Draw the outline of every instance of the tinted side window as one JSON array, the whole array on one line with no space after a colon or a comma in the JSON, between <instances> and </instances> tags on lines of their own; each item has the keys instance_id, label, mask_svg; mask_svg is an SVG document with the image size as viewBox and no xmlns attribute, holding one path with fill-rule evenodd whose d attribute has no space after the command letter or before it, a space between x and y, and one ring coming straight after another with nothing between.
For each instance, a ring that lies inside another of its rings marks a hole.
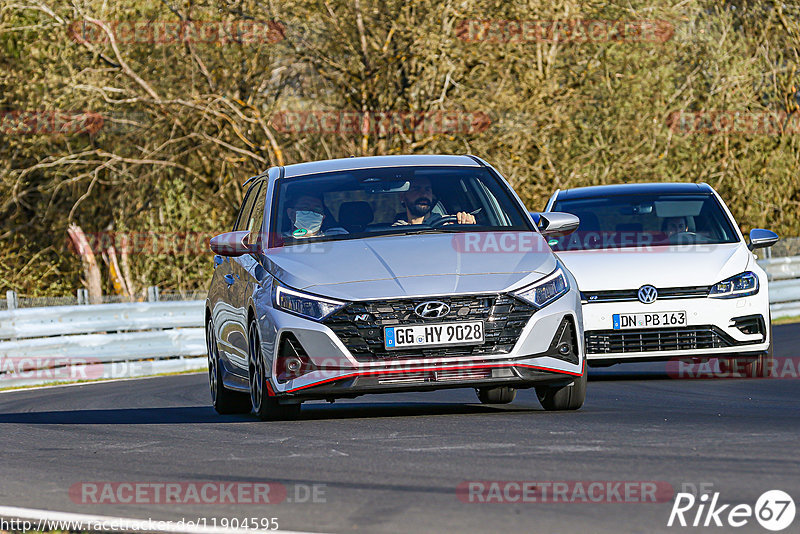
<instances>
[{"instance_id":1,"label":"tinted side window","mask_svg":"<svg viewBox=\"0 0 800 534\"><path fill-rule=\"evenodd\" d=\"M254 195L255 200L253 204L253 208L248 218L248 222L247 227L242 229L250 230L250 234L248 242L252 244L259 242L260 234L263 224L267 188L266 183L262 181L263 187L260 187Z\"/></svg>"},{"instance_id":2,"label":"tinted side window","mask_svg":"<svg viewBox=\"0 0 800 534\"><path fill-rule=\"evenodd\" d=\"M234 226L233 231L249 230L248 226L250 222L250 214L262 184L260 181L253 184L246 195L236 223Z\"/></svg>"}]
</instances>

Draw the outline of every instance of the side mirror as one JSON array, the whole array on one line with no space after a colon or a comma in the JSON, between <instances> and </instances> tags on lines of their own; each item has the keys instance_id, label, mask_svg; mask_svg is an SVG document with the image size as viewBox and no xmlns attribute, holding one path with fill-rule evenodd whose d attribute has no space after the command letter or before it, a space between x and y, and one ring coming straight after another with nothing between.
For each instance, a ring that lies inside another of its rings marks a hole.
<instances>
[{"instance_id":1,"label":"side mirror","mask_svg":"<svg viewBox=\"0 0 800 534\"><path fill-rule=\"evenodd\" d=\"M210 239L209 246L213 252L221 256L238 257L252 252L252 247L246 242L249 236L250 232L246 231L237 231L220 234Z\"/></svg>"},{"instance_id":2,"label":"side mirror","mask_svg":"<svg viewBox=\"0 0 800 534\"><path fill-rule=\"evenodd\" d=\"M750 242L747 247L751 250L770 247L774 245L779 240L779 236L774 232L764 229L757 229L759 228L750 230L749 237Z\"/></svg>"},{"instance_id":3,"label":"side mirror","mask_svg":"<svg viewBox=\"0 0 800 534\"><path fill-rule=\"evenodd\" d=\"M550 212L540 213L530 212L531 215L537 227L544 236L558 237L568 235L576 230L580 223L580 219L576 216L572 214L561 212Z\"/></svg>"}]
</instances>

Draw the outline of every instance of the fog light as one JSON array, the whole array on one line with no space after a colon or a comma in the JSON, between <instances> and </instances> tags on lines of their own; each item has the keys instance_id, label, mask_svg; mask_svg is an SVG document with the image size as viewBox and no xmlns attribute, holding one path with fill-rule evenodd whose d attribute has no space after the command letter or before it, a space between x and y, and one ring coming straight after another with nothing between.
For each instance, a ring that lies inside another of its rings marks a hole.
<instances>
[{"instance_id":1,"label":"fog light","mask_svg":"<svg viewBox=\"0 0 800 534\"><path fill-rule=\"evenodd\" d=\"M316 370L316 367L310 359L300 343L292 333L285 333L282 336L279 346L278 355L275 365L277 382L282 383L294 379Z\"/></svg>"},{"instance_id":2,"label":"fog light","mask_svg":"<svg viewBox=\"0 0 800 534\"><path fill-rule=\"evenodd\" d=\"M565 316L562 320L560 325L547 350L544 354L573 364L578 364L580 357L579 348L576 336L574 321L573 316Z\"/></svg>"},{"instance_id":3,"label":"fog light","mask_svg":"<svg viewBox=\"0 0 800 534\"><path fill-rule=\"evenodd\" d=\"M298 373L302 367L302 361L298 358L287 358L285 361L285 367L288 373Z\"/></svg>"}]
</instances>

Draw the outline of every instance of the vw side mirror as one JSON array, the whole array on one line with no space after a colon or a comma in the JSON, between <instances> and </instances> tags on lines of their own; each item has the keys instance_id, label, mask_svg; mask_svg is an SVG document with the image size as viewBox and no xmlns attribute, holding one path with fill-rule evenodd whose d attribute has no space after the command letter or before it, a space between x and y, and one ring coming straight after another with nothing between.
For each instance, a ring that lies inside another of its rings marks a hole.
<instances>
[{"instance_id":1,"label":"vw side mirror","mask_svg":"<svg viewBox=\"0 0 800 534\"><path fill-rule=\"evenodd\" d=\"M580 223L580 219L576 216L572 214L561 212L548 212L542 213L534 212L530 212L531 217L542 235L549 237L558 237L568 235L576 230Z\"/></svg>"},{"instance_id":2,"label":"vw side mirror","mask_svg":"<svg viewBox=\"0 0 800 534\"><path fill-rule=\"evenodd\" d=\"M770 247L774 245L779 240L779 236L775 233L769 230L756 228L758 229L752 229L749 234L749 241L748 248L751 250Z\"/></svg>"}]
</instances>

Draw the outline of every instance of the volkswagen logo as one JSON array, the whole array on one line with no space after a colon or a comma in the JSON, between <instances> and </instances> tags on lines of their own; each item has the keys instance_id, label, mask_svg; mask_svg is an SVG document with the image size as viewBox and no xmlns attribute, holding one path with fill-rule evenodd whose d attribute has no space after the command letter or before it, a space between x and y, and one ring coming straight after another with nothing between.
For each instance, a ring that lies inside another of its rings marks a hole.
<instances>
[{"instance_id":1,"label":"volkswagen logo","mask_svg":"<svg viewBox=\"0 0 800 534\"><path fill-rule=\"evenodd\" d=\"M649 304L655 302L658 296L657 290L654 286L650 285L646 285L641 287L638 291L638 300L645 304Z\"/></svg>"},{"instance_id":2,"label":"volkswagen logo","mask_svg":"<svg viewBox=\"0 0 800 534\"><path fill-rule=\"evenodd\" d=\"M428 319L440 318L445 316L450 312L450 307L446 303L438 301L429 301L420 304L415 307L414 311L417 316Z\"/></svg>"}]
</instances>

